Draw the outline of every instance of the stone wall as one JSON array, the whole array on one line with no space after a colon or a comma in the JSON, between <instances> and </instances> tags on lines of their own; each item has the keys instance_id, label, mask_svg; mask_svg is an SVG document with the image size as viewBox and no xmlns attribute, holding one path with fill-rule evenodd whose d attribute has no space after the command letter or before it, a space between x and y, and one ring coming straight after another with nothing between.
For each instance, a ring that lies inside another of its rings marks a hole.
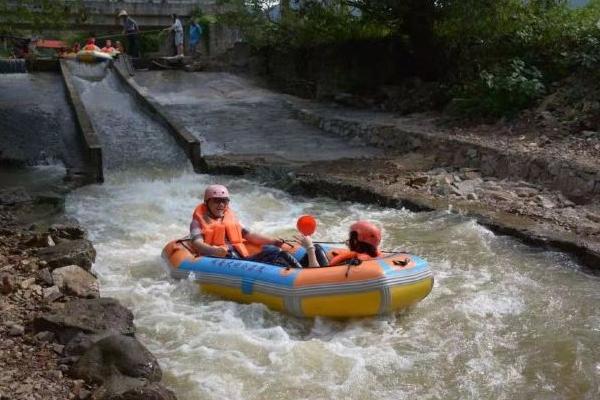
<instances>
[{"instance_id":1,"label":"stone wall","mask_svg":"<svg viewBox=\"0 0 600 400\"><path fill-rule=\"evenodd\" d=\"M521 179L542 184L559 191L576 203L583 204L600 197L600 165L593 166L583 165L568 159L558 159L514 151L508 148L497 148L433 133L418 127L387 123L370 123L354 119L333 116L307 109L296 108L295 113L301 119L327 132L384 148L397 149L407 152L419 150L436 154L437 163L441 165L477 168L485 175L501 178Z\"/></svg>"}]
</instances>

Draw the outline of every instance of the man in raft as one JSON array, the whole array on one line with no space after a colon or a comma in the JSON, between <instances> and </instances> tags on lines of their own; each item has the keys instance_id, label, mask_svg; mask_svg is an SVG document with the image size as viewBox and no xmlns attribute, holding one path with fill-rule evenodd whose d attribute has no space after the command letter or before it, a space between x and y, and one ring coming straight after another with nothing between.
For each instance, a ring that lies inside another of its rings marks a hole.
<instances>
[{"instance_id":1,"label":"man in raft","mask_svg":"<svg viewBox=\"0 0 600 400\"><path fill-rule=\"evenodd\" d=\"M352 224L349 229L349 237L347 241L348 250L338 250L329 262L329 266L348 264L360 264L360 262L370 260L379 257L381 254L379 249L379 245L381 241L381 232L379 228L369 221L360 220ZM310 236L297 235L296 240L306 249L308 257L308 267L314 267L325 266L319 264L316 256L315 247Z\"/></svg>"},{"instance_id":2,"label":"man in raft","mask_svg":"<svg viewBox=\"0 0 600 400\"><path fill-rule=\"evenodd\" d=\"M280 239L274 239L257 233L251 232L242 226L229 206L230 200L228 189L222 185L209 185L206 189L204 195L204 202L195 208L190 226L190 237L195 250L201 255L216 257L239 258L287 266L299 266L293 257L279 248L285 242ZM263 247L259 253L252 255L245 243Z\"/></svg>"}]
</instances>

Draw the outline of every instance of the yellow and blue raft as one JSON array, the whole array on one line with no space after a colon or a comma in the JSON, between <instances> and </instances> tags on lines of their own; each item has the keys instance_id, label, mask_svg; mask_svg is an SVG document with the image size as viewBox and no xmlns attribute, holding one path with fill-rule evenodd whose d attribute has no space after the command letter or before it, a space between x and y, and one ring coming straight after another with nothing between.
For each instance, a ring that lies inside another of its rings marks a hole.
<instances>
[{"instance_id":1,"label":"yellow and blue raft","mask_svg":"<svg viewBox=\"0 0 600 400\"><path fill-rule=\"evenodd\" d=\"M262 303L272 309L300 317L314 317L318 316L336 318L365 317L391 313L417 303L429 294L433 286L433 275L426 260L416 256L404 253L391 254L363 262L358 265L345 265L314 268L288 268L249 260L196 256L192 250L191 243L185 239L167 243L162 254L169 267L172 277L193 280L203 292L242 303ZM285 245L284 249L292 254L298 261L306 254L302 247ZM337 249L324 246L330 260L335 254Z\"/></svg>"}]
</instances>

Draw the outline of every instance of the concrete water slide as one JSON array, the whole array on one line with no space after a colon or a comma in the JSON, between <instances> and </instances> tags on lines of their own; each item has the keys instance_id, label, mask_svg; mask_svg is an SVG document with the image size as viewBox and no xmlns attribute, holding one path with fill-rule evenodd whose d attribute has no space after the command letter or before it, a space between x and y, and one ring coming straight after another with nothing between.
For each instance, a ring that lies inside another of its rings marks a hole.
<instances>
[{"instance_id":1,"label":"concrete water slide","mask_svg":"<svg viewBox=\"0 0 600 400\"><path fill-rule=\"evenodd\" d=\"M78 76L79 69L91 67L61 60L61 70L69 99L73 108L78 128L83 141L88 168L88 180L96 182L103 182L106 168L124 168L127 164L134 165L137 157L139 166L156 161L154 165L171 163L182 158L173 148L173 144L165 136L171 135L174 140L183 150L189 159L195 171L202 171L203 164L200 152L200 143L174 121L157 105L145 99L129 81L128 74L122 67L113 67L103 73L107 74L100 79L87 81Z\"/></svg>"}]
</instances>

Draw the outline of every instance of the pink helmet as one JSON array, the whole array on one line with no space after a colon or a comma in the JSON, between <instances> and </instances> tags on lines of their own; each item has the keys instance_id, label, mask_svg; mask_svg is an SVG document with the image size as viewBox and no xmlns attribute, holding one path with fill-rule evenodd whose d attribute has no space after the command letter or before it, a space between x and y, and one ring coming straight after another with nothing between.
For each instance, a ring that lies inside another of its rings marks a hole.
<instances>
[{"instance_id":1,"label":"pink helmet","mask_svg":"<svg viewBox=\"0 0 600 400\"><path fill-rule=\"evenodd\" d=\"M367 243L371 245L377 249L381 241L381 232L379 228L372 223L367 221L357 221L350 226L350 232L357 232L357 240L363 242Z\"/></svg>"},{"instance_id":2,"label":"pink helmet","mask_svg":"<svg viewBox=\"0 0 600 400\"><path fill-rule=\"evenodd\" d=\"M204 202L206 203L209 199L216 198L229 198L229 195L228 190L225 186L216 184L212 185L210 185L205 189L204 198Z\"/></svg>"}]
</instances>

